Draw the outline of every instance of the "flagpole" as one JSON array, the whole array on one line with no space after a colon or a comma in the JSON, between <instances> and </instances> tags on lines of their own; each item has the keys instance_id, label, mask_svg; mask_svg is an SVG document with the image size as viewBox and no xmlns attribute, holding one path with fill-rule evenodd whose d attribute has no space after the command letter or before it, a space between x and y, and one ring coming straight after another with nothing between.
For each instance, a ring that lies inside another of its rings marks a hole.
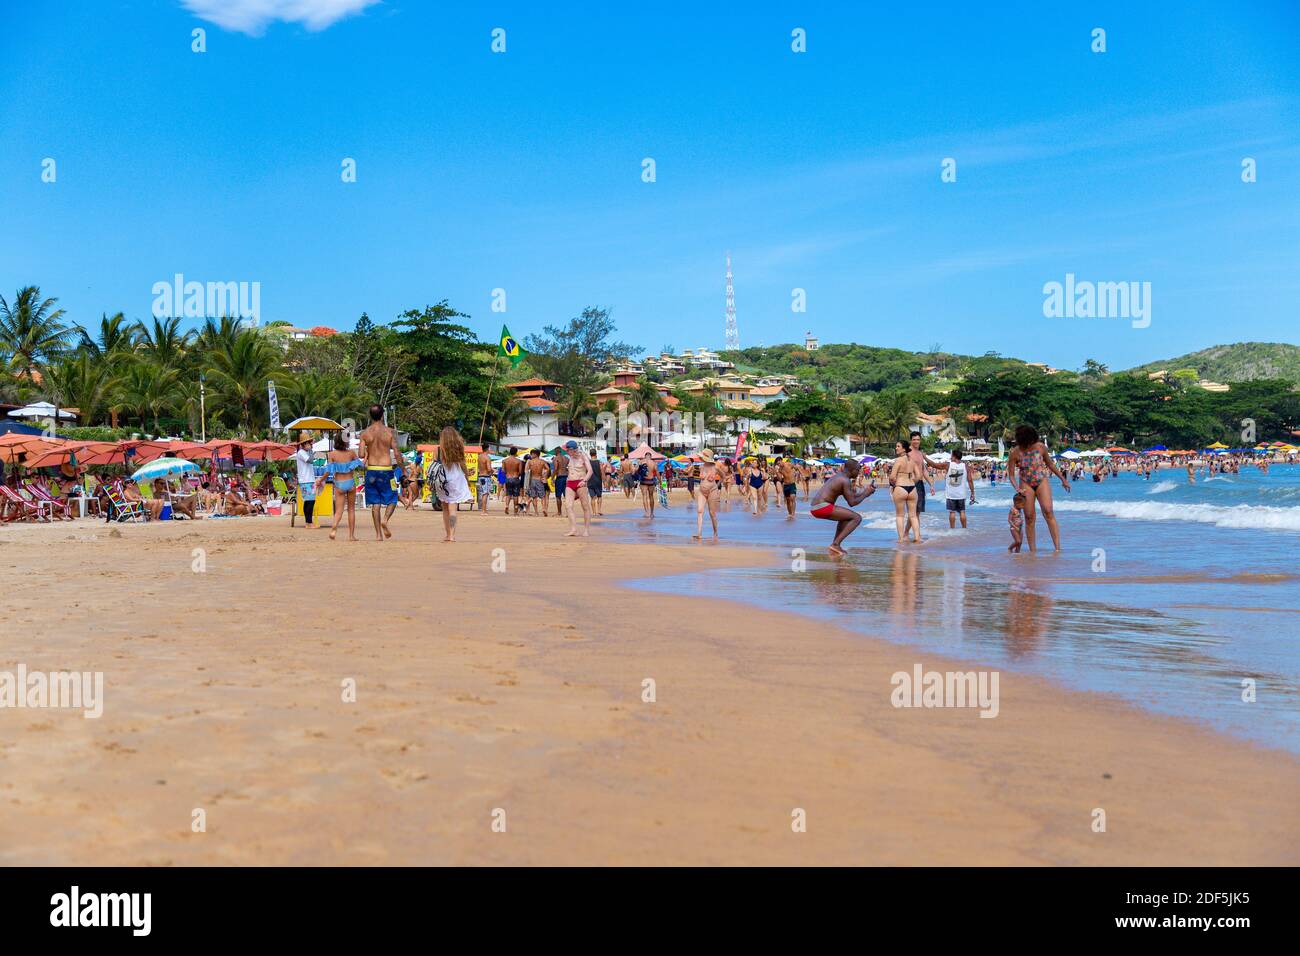
<instances>
[{"instance_id":1,"label":"flagpole","mask_svg":"<svg viewBox=\"0 0 1300 956\"><path fill-rule=\"evenodd\" d=\"M498 358L494 356L493 363L493 374L491 378L482 417L478 442L478 448L483 449L483 437L485 429L486 417L495 380L499 370L499 362Z\"/></svg>"}]
</instances>

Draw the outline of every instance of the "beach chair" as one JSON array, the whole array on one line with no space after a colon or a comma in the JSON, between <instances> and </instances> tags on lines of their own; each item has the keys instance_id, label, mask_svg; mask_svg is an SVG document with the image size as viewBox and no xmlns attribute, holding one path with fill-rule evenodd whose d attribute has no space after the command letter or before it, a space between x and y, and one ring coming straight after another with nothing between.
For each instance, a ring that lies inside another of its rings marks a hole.
<instances>
[{"instance_id":1,"label":"beach chair","mask_svg":"<svg viewBox=\"0 0 1300 956\"><path fill-rule=\"evenodd\" d=\"M147 521L149 517L147 510L142 502L127 501L119 485L105 483L104 490L112 507L106 520L121 522Z\"/></svg>"},{"instance_id":2,"label":"beach chair","mask_svg":"<svg viewBox=\"0 0 1300 956\"><path fill-rule=\"evenodd\" d=\"M82 487L82 494L85 498L87 503L86 505L87 515L92 513L97 515L101 513L101 505L98 493L98 481L92 475L86 475L83 480Z\"/></svg>"},{"instance_id":3,"label":"beach chair","mask_svg":"<svg viewBox=\"0 0 1300 956\"><path fill-rule=\"evenodd\" d=\"M25 501L37 508L39 520L51 520L53 516L54 506L51 502L37 496L25 482L17 487L16 492Z\"/></svg>"},{"instance_id":4,"label":"beach chair","mask_svg":"<svg viewBox=\"0 0 1300 956\"><path fill-rule=\"evenodd\" d=\"M57 510L59 518L67 517L69 513L67 504L56 499L42 483L29 479L25 484L27 489L37 501L49 510L52 518Z\"/></svg>"},{"instance_id":5,"label":"beach chair","mask_svg":"<svg viewBox=\"0 0 1300 956\"><path fill-rule=\"evenodd\" d=\"M4 501L5 507L0 513L6 523L18 520L47 520L42 517L41 509L28 500L19 495L13 488L7 485L0 485L0 500Z\"/></svg>"}]
</instances>

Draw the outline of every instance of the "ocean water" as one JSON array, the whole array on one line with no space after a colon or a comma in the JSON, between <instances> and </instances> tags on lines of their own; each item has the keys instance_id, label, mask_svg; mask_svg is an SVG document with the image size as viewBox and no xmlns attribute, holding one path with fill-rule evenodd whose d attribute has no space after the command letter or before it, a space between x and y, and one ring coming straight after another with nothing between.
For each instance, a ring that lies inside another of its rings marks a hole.
<instances>
[{"instance_id":1,"label":"ocean water","mask_svg":"<svg viewBox=\"0 0 1300 956\"><path fill-rule=\"evenodd\" d=\"M1143 708L1200 722L1222 732L1300 754L1300 465L1273 466L1267 476L1255 470L1188 483L1183 471L1165 470L1146 480L1127 474L1096 484L1086 477L1069 494L1053 483L1063 550L1054 555L1045 523L1038 518L1038 555L1007 553L1010 488L977 484L977 503L968 510L970 529L950 531L942 498L930 498L922 523L924 544L897 546L893 505L883 489L858 507L865 521L846 543L848 557L835 559L825 551L835 526L810 516L802 498L793 519L773 508L756 518L734 500L719 520L723 544L759 547L771 553L771 566L634 581L635 588L718 597L801 614L974 663L1038 674L1072 688L1115 694ZM637 540L687 540L694 531L694 508L677 492L672 507L650 521L633 514L607 520ZM1254 681L1256 701L1242 701L1245 680Z\"/></svg>"}]
</instances>

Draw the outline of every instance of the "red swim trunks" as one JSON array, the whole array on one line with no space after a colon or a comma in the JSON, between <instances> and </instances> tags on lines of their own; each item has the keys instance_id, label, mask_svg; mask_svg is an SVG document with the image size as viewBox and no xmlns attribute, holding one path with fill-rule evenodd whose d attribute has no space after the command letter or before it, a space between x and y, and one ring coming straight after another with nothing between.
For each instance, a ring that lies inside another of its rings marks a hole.
<instances>
[{"instance_id":1,"label":"red swim trunks","mask_svg":"<svg viewBox=\"0 0 1300 956\"><path fill-rule=\"evenodd\" d=\"M830 518L834 508L834 504L824 504L811 511L812 516L819 518Z\"/></svg>"}]
</instances>

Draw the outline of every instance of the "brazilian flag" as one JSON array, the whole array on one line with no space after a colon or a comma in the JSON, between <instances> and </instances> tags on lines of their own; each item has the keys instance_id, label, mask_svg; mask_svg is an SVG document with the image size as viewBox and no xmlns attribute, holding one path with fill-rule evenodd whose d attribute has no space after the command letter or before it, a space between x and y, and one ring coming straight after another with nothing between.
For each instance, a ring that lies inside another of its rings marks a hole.
<instances>
[{"instance_id":1,"label":"brazilian flag","mask_svg":"<svg viewBox=\"0 0 1300 956\"><path fill-rule=\"evenodd\" d=\"M505 357L510 360L512 367L516 367L529 354L515 338L510 335L508 328L503 326L501 334L498 357Z\"/></svg>"}]
</instances>

